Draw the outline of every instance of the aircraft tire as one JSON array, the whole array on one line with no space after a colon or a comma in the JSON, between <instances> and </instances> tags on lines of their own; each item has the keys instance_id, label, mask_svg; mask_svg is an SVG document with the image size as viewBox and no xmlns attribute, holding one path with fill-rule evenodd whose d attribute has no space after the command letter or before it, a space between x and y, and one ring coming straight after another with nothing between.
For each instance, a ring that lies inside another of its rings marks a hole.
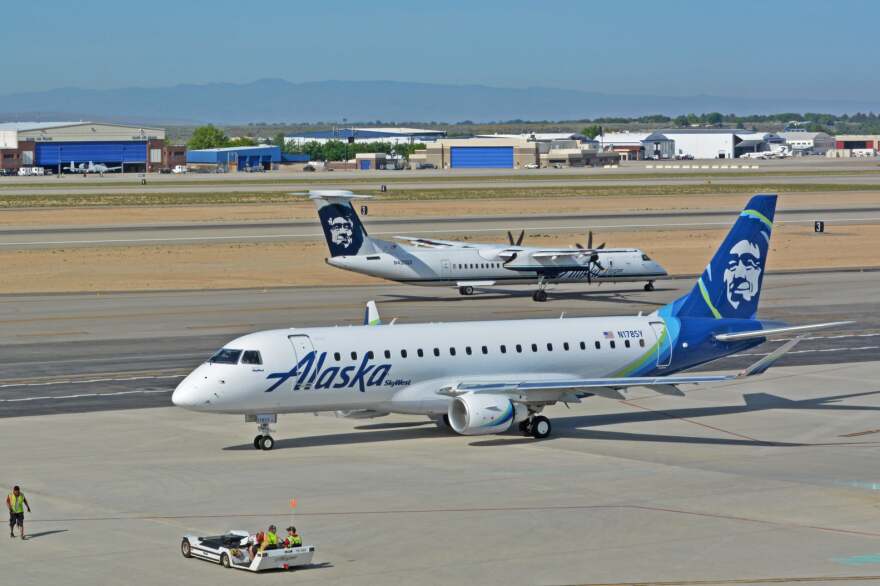
<instances>
[{"instance_id":1,"label":"aircraft tire","mask_svg":"<svg viewBox=\"0 0 880 586\"><path fill-rule=\"evenodd\" d=\"M261 446L262 435L257 435L254 439L253 444L255 449L262 449Z\"/></svg>"},{"instance_id":2,"label":"aircraft tire","mask_svg":"<svg viewBox=\"0 0 880 586\"><path fill-rule=\"evenodd\" d=\"M260 449L267 451L273 449L274 445L274 440L271 436L267 435L261 437L260 442Z\"/></svg>"},{"instance_id":3,"label":"aircraft tire","mask_svg":"<svg viewBox=\"0 0 880 586\"><path fill-rule=\"evenodd\" d=\"M530 427L530 422L527 418L526 420L520 422L518 425L519 430L521 434L527 437L532 435Z\"/></svg>"},{"instance_id":4,"label":"aircraft tire","mask_svg":"<svg viewBox=\"0 0 880 586\"><path fill-rule=\"evenodd\" d=\"M546 302L547 300L547 295L546 291L540 290L534 292L533 296L533 300L537 302Z\"/></svg>"},{"instance_id":5,"label":"aircraft tire","mask_svg":"<svg viewBox=\"0 0 880 586\"><path fill-rule=\"evenodd\" d=\"M544 416L536 416L531 421L530 429L531 431L531 435L536 439L543 439L549 436L552 430L552 427L549 419Z\"/></svg>"},{"instance_id":6,"label":"aircraft tire","mask_svg":"<svg viewBox=\"0 0 880 586\"><path fill-rule=\"evenodd\" d=\"M646 291L653 291L655 288L654 283L651 281L649 281L649 282L645 284L644 289Z\"/></svg>"},{"instance_id":7,"label":"aircraft tire","mask_svg":"<svg viewBox=\"0 0 880 586\"><path fill-rule=\"evenodd\" d=\"M464 296L470 296L474 294L474 290L473 286L463 286L459 288L459 290L460 294Z\"/></svg>"}]
</instances>

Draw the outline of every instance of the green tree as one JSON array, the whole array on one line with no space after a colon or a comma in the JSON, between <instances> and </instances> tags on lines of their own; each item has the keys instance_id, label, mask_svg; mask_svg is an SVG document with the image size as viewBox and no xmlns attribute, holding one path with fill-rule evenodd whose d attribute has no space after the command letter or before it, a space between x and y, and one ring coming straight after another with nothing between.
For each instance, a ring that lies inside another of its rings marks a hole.
<instances>
[{"instance_id":1,"label":"green tree","mask_svg":"<svg viewBox=\"0 0 880 586\"><path fill-rule=\"evenodd\" d=\"M210 124L208 125L199 127L195 129L187 145L190 150L194 150L223 147L228 145L229 141L228 137L218 128Z\"/></svg>"},{"instance_id":2,"label":"green tree","mask_svg":"<svg viewBox=\"0 0 880 586\"><path fill-rule=\"evenodd\" d=\"M602 127L598 125L592 125L586 127L582 129L581 134L592 139L601 134L602 134Z\"/></svg>"},{"instance_id":3,"label":"green tree","mask_svg":"<svg viewBox=\"0 0 880 586\"><path fill-rule=\"evenodd\" d=\"M673 121L674 125L677 127L684 127L688 126L688 120L687 116L683 115L678 115L680 116L675 117Z\"/></svg>"},{"instance_id":4,"label":"green tree","mask_svg":"<svg viewBox=\"0 0 880 586\"><path fill-rule=\"evenodd\" d=\"M244 146L258 146L257 141L252 138L248 137L238 137L231 140L227 140L226 144L221 146L237 147Z\"/></svg>"}]
</instances>

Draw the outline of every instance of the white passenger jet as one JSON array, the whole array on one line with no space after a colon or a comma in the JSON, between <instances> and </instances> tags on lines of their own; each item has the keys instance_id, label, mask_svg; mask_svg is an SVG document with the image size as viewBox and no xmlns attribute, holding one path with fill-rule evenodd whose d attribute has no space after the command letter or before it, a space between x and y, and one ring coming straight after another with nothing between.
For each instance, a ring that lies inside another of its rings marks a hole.
<instances>
[{"instance_id":1,"label":"white passenger jet","mask_svg":"<svg viewBox=\"0 0 880 586\"><path fill-rule=\"evenodd\" d=\"M604 243L593 249L591 233L586 247L556 248L523 247L523 231L516 241L508 231L509 245L469 243L405 236L394 237L410 245L370 238L350 202L372 197L339 190L320 190L308 192L315 203L331 256L325 261L330 265L355 272L403 283L431 286L456 286L462 295L473 295L476 288L504 284L538 284L532 298L540 303L547 300L547 286L551 284L581 282L621 282L646 281L645 290L653 290L655 280L667 276L666 270L637 248L605 248Z\"/></svg>"},{"instance_id":2,"label":"white passenger jet","mask_svg":"<svg viewBox=\"0 0 880 586\"><path fill-rule=\"evenodd\" d=\"M74 161L71 161L70 166L63 168L73 173L90 174L100 174L102 175L107 172L122 170L122 166L117 166L111 167L101 163L94 163L93 161L89 161L87 166L86 163L81 163L77 166Z\"/></svg>"},{"instance_id":3,"label":"white passenger jet","mask_svg":"<svg viewBox=\"0 0 880 586\"><path fill-rule=\"evenodd\" d=\"M679 385L724 381L760 374L802 339L805 332L850 322L793 326L756 319L776 204L776 195L756 195L750 201L689 293L648 316L540 319L421 324L381 324L372 302L368 307L364 326L292 328L259 332L232 340L182 381L171 396L175 405L196 411L242 414L260 427L253 446L266 450L274 446L269 427L280 413L335 411L350 417L371 417L397 413L425 415L463 435L495 434L515 428L538 439L548 437L552 423L540 412L556 402L576 402L593 395L621 400L630 387L646 387L662 394L682 395ZM791 340L736 375L680 374L687 369L755 347L774 334L795 335Z\"/></svg>"}]
</instances>

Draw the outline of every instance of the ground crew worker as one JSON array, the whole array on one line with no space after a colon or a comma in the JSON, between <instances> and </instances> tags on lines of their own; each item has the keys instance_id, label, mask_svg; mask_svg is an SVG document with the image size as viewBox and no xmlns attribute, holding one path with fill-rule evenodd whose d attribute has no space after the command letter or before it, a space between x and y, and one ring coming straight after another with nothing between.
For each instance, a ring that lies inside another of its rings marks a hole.
<instances>
[{"instance_id":1,"label":"ground crew worker","mask_svg":"<svg viewBox=\"0 0 880 586\"><path fill-rule=\"evenodd\" d=\"M261 547L261 550L270 549L276 549L278 546L278 537L276 532L277 530L275 525L270 525L265 535L265 539Z\"/></svg>"},{"instance_id":2,"label":"ground crew worker","mask_svg":"<svg viewBox=\"0 0 880 586\"><path fill-rule=\"evenodd\" d=\"M14 486L12 492L7 496L6 503L9 510L10 518L9 522L10 528L10 537L14 539L14 528L17 524L20 529L21 539L25 540L24 521L24 506L30 514L31 509L27 500L21 491L19 486Z\"/></svg>"},{"instance_id":3,"label":"ground crew worker","mask_svg":"<svg viewBox=\"0 0 880 586\"><path fill-rule=\"evenodd\" d=\"M298 534L296 529L293 525L287 528L288 534L285 540L285 545L288 547L298 547L302 546L302 538Z\"/></svg>"}]
</instances>

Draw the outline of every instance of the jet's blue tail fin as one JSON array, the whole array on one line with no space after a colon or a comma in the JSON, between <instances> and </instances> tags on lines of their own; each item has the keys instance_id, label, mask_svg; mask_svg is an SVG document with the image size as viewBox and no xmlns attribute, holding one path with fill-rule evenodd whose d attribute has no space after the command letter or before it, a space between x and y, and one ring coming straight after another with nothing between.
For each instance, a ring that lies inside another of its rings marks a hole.
<instances>
[{"instance_id":1,"label":"jet's blue tail fin","mask_svg":"<svg viewBox=\"0 0 880 586\"><path fill-rule=\"evenodd\" d=\"M740 214L727 236L689 294L673 302L669 307L672 315L679 317L692 317L753 319L756 315L764 276L777 199L775 195L754 195Z\"/></svg>"}]
</instances>

